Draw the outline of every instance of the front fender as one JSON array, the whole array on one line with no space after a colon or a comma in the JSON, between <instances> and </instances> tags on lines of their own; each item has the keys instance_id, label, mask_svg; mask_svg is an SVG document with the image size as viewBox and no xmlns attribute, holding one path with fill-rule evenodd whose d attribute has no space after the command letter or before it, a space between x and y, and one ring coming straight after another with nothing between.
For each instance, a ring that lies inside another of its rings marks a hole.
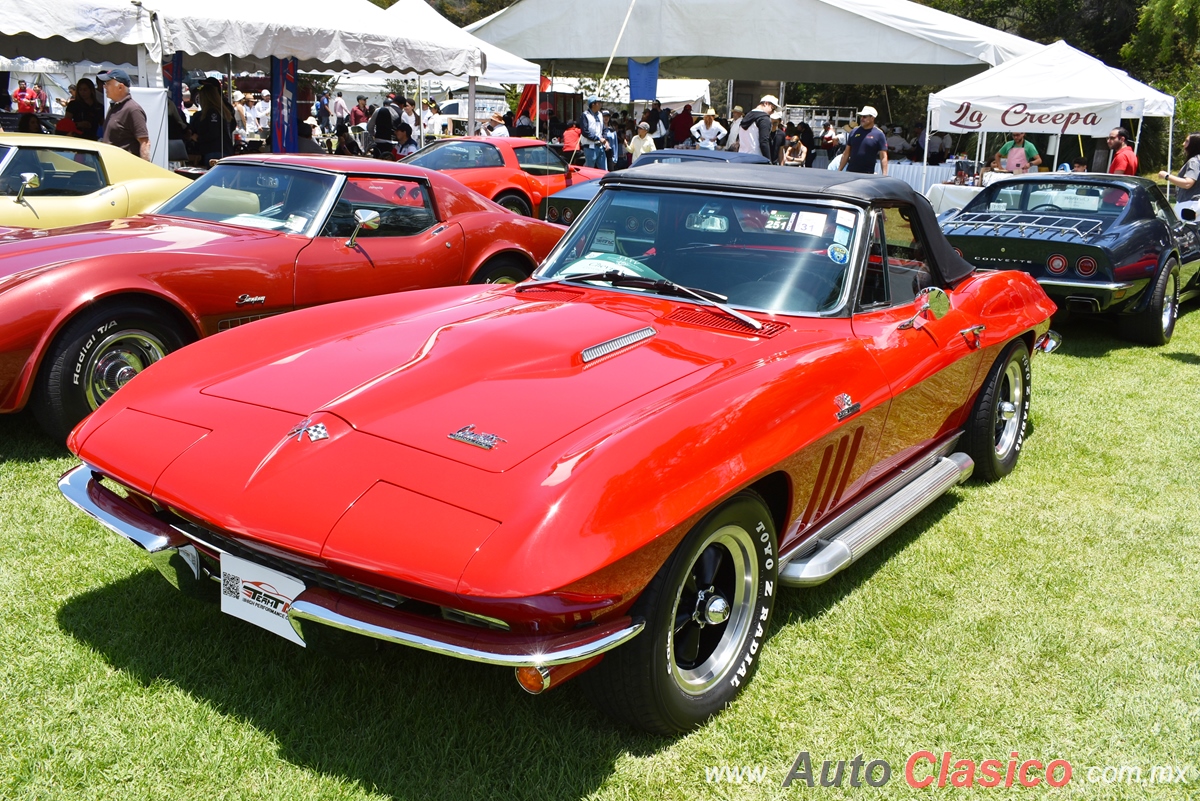
<instances>
[{"instance_id":1,"label":"front fender","mask_svg":"<svg viewBox=\"0 0 1200 801\"><path fill-rule=\"evenodd\" d=\"M0 293L0 412L20 411L27 404L35 378L55 339L66 325L81 312L118 297L139 296L169 305L187 319L195 336L201 336L200 321L195 309L188 301L166 288L141 276L129 277L127 265L116 267L103 261L80 260L71 264L45 270ZM120 279L112 273L121 272Z\"/></svg>"}]
</instances>

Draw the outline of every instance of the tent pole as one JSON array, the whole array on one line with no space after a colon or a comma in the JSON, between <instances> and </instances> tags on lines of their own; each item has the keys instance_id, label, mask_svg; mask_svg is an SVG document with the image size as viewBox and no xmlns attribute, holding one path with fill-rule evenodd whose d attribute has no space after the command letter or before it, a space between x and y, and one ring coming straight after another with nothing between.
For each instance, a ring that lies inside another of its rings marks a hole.
<instances>
[{"instance_id":1,"label":"tent pole","mask_svg":"<svg viewBox=\"0 0 1200 801\"><path fill-rule=\"evenodd\" d=\"M605 80L607 78L610 67L620 43L633 10L636 0L631 0L626 16L617 37L605 68L604 73L597 88L597 94L600 94Z\"/></svg>"},{"instance_id":2,"label":"tent pole","mask_svg":"<svg viewBox=\"0 0 1200 801\"><path fill-rule=\"evenodd\" d=\"M475 108L476 100L476 76L470 76L468 86L468 104L469 102L467 125L467 135L472 136L477 135L476 127L476 112Z\"/></svg>"},{"instance_id":3,"label":"tent pole","mask_svg":"<svg viewBox=\"0 0 1200 801\"><path fill-rule=\"evenodd\" d=\"M423 149L424 143L425 126L423 116L426 110L423 95L423 79L421 75L418 75L417 84L417 106L418 128L418 147Z\"/></svg>"},{"instance_id":4,"label":"tent pole","mask_svg":"<svg viewBox=\"0 0 1200 801\"><path fill-rule=\"evenodd\" d=\"M537 79L535 90L535 107L534 111L535 133L535 138L540 138L540 90L541 74L539 69L539 75Z\"/></svg>"},{"instance_id":5,"label":"tent pole","mask_svg":"<svg viewBox=\"0 0 1200 801\"><path fill-rule=\"evenodd\" d=\"M926 194L929 187L927 182L928 170L928 150L930 134L931 116L931 109L927 107L926 123L924 131L926 139L925 142L925 147L922 152L922 186L921 193Z\"/></svg>"},{"instance_id":6,"label":"tent pole","mask_svg":"<svg viewBox=\"0 0 1200 801\"><path fill-rule=\"evenodd\" d=\"M1168 140L1167 171L1169 176L1171 172L1173 148L1174 111L1170 117ZM1166 195L1169 203L1172 184L1168 180L1166 190Z\"/></svg>"}]
</instances>

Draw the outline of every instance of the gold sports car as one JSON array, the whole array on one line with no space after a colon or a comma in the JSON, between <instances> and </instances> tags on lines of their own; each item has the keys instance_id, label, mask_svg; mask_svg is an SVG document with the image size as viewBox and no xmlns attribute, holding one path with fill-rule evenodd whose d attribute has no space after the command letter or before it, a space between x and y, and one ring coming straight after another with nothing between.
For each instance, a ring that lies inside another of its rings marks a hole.
<instances>
[{"instance_id":1,"label":"gold sports car","mask_svg":"<svg viewBox=\"0 0 1200 801\"><path fill-rule=\"evenodd\" d=\"M113 146L72 137L35 134L4 134L0 135L0 227L50 228L129 217L153 209L191 183L188 179L154 165Z\"/></svg>"}]
</instances>

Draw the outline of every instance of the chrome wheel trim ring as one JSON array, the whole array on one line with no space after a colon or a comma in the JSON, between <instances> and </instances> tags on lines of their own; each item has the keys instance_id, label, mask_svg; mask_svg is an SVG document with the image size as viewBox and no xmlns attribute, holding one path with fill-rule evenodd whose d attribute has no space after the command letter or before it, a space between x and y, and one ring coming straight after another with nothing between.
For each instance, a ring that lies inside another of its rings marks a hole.
<instances>
[{"instance_id":1,"label":"chrome wheel trim ring","mask_svg":"<svg viewBox=\"0 0 1200 801\"><path fill-rule=\"evenodd\" d=\"M1169 273L1165 289L1162 316L1162 330L1164 334L1170 332L1172 327L1177 307L1177 276L1173 273Z\"/></svg>"},{"instance_id":2,"label":"chrome wheel trim ring","mask_svg":"<svg viewBox=\"0 0 1200 801\"><path fill-rule=\"evenodd\" d=\"M677 618L681 603L690 604L695 602L695 598L683 599L684 585L680 585L672 610L668 632L667 653L670 673L680 690L689 695L698 696L708 691L727 676L738 664L737 658L752 629L753 619L753 602L756 597L759 571L754 538L750 532L738 525L727 525L711 533L698 550L696 557L685 575L691 575L705 551L713 545L725 549L724 557L732 567L732 580L728 586L718 588L729 605L729 617L721 624L725 627L720 639L705 658L692 669L681 667L676 660L674 622Z\"/></svg>"},{"instance_id":3,"label":"chrome wheel trim ring","mask_svg":"<svg viewBox=\"0 0 1200 801\"><path fill-rule=\"evenodd\" d=\"M101 341L87 360L82 382L89 407L94 411L134 376L166 355L167 349L160 338L144 330L128 329L115 332Z\"/></svg>"},{"instance_id":4,"label":"chrome wheel trim ring","mask_svg":"<svg viewBox=\"0 0 1200 801\"><path fill-rule=\"evenodd\" d=\"M1022 409L1024 400L1025 380L1020 360L1015 359L1009 362L1002 377L1000 389L995 406L995 451L998 458L1003 459L1009 455L1018 439L1023 423ZM1002 415L1003 404L1010 404L1016 412L1010 416Z\"/></svg>"}]
</instances>

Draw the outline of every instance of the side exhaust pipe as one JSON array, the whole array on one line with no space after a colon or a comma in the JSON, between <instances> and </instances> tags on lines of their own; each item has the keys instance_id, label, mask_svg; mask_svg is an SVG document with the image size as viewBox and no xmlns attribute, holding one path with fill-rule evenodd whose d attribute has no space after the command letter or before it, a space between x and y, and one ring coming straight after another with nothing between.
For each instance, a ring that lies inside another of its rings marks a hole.
<instances>
[{"instance_id":1,"label":"side exhaust pipe","mask_svg":"<svg viewBox=\"0 0 1200 801\"><path fill-rule=\"evenodd\" d=\"M779 582L785 586L807 587L821 584L862 557L867 552L954 486L968 479L973 471L974 463L967 454L959 452L940 458L930 467L846 527L836 536L822 543L816 551L805 557L790 560L779 570Z\"/></svg>"}]
</instances>

